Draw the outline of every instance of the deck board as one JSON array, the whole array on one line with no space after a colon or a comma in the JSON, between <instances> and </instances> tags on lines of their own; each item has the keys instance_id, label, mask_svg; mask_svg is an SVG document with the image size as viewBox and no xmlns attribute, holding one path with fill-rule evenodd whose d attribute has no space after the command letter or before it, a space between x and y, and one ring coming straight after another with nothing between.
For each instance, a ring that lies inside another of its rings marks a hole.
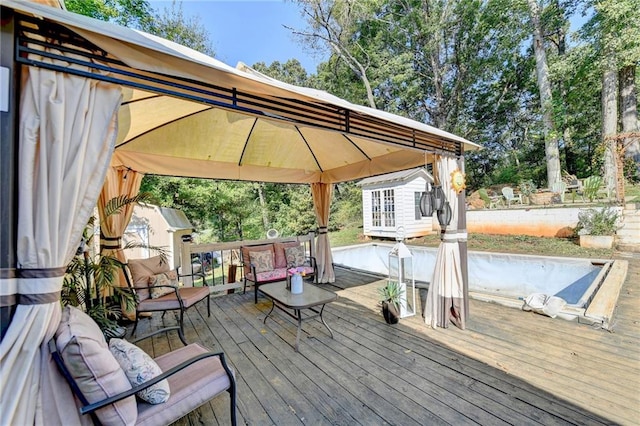
<instances>
[{"instance_id":1,"label":"deck board","mask_svg":"<svg viewBox=\"0 0 640 426\"><path fill-rule=\"evenodd\" d=\"M263 297L254 305L252 291L213 298L210 318L203 303L190 309L185 317L187 341L198 342L214 351L223 351L235 371L238 385L238 424L269 425L330 424L334 425L515 424L563 425L568 424L636 424L640 418L640 258L631 256L627 278L621 290L611 331L474 300L470 301L470 317L466 328L431 329L424 324L419 307L417 316L402 319L396 326L386 325L376 305L379 278L336 268L336 284L324 286L339 293L339 300L327 306L324 316L334 332L334 340L319 321L313 320L303 323L299 354L294 349L296 325L290 318L276 311L262 324L271 304ZM217 398L180 420L179 425L229 425L228 399L226 395ZM144 350L156 356L181 346L176 332L169 332L139 343ZM162 325L175 325L174 316L154 314L152 318L141 320L138 328L140 335ZM423 305L427 290L421 288L420 293Z\"/></svg>"}]
</instances>

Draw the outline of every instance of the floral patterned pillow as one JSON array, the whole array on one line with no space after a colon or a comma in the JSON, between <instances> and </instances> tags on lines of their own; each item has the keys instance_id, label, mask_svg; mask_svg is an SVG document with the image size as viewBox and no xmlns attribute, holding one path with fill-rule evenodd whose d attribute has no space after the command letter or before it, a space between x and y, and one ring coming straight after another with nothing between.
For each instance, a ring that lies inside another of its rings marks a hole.
<instances>
[{"instance_id":1,"label":"floral patterned pillow","mask_svg":"<svg viewBox=\"0 0 640 426\"><path fill-rule=\"evenodd\" d=\"M289 266L293 266L295 267L304 265L306 258L306 254L303 246L300 245L295 247L285 247L285 252L287 264Z\"/></svg>"},{"instance_id":2,"label":"floral patterned pillow","mask_svg":"<svg viewBox=\"0 0 640 426\"><path fill-rule=\"evenodd\" d=\"M150 276L149 278L150 294L152 299L158 298L170 293L173 293L174 291L171 287L178 288L178 282L177 275L176 271L170 271ZM151 287L154 286L158 286L160 285L167 286L172 286L170 287Z\"/></svg>"},{"instance_id":3,"label":"floral patterned pillow","mask_svg":"<svg viewBox=\"0 0 640 426\"><path fill-rule=\"evenodd\" d=\"M255 267L256 273L259 273L273 270L274 268L273 253L270 251L250 251L249 254L250 261Z\"/></svg>"},{"instance_id":4,"label":"floral patterned pillow","mask_svg":"<svg viewBox=\"0 0 640 426\"><path fill-rule=\"evenodd\" d=\"M118 362L133 387L142 384L159 375L162 374L162 370L150 356L137 346L125 340L113 338L109 342L109 349ZM169 382L165 379L147 388L136 393L139 398L152 404L158 404L166 402L170 396Z\"/></svg>"}]
</instances>

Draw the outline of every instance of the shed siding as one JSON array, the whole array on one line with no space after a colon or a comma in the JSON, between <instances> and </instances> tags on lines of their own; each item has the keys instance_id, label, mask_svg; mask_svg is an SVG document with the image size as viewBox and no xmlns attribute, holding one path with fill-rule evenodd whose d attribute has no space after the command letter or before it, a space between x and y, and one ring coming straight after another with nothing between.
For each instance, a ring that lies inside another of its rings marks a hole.
<instances>
[{"instance_id":1,"label":"shed siding","mask_svg":"<svg viewBox=\"0 0 640 426\"><path fill-rule=\"evenodd\" d=\"M395 238L397 227L403 226L405 230L405 236L409 238L426 235L433 232L432 219L428 218L415 219L415 192L420 192L424 191L426 181L423 177L419 176L407 182L385 182L369 185L362 188L363 216L363 234L367 236L389 238ZM373 226L372 221L372 191L380 191L389 190L394 189L395 215L396 222L395 227Z\"/></svg>"}]
</instances>

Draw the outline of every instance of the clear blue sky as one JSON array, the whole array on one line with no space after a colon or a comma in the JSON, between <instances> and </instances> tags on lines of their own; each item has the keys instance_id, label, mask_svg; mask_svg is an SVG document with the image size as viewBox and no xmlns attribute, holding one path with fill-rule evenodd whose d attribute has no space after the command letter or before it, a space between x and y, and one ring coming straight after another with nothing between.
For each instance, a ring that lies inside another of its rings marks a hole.
<instances>
[{"instance_id":1,"label":"clear blue sky","mask_svg":"<svg viewBox=\"0 0 640 426\"><path fill-rule=\"evenodd\" d=\"M268 65L277 60L283 63L290 59L297 59L309 73L315 73L317 65L324 58L316 58L295 40L288 29L284 28L282 24L295 28L304 28L304 22L300 15L297 5L279 0L182 0L182 8L185 16L197 16L208 32L216 54L216 58L234 67L239 60L249 65L262 61ZM171 7L171 0L151 0L150 4L157 10Z\"/></svg>"}]
</instances>

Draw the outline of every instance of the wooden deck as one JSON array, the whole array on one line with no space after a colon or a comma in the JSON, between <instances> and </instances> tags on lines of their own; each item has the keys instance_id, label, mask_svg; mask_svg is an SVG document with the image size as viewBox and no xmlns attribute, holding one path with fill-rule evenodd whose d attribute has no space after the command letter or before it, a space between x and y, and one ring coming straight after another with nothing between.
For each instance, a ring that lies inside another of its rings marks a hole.
<instances>
[{"instance_id":1,"label":"wooden deck","mask_svg":"<svg viewBox=\"0 0 640 426\"><path fill-rule=\"evenodd\" d=\"M420 315L404 319L396 326L386 325L376 305L377 278L337 269L335 290L340 296L337 302L327 306L324 314L336 337L332 340L322 324L314 320L303 323L299 354L293 351L296 328L291 319L280 313L272 314L265 325L261 322L271 306L265 298L254 306L252 293L227 295L212 299L212 316L207 318L205 305L188 313L187 340L200 342L215 351L223 350L236 371L238 387L238 423L251 425L328 424L352 425L513 424L622 424L631 425L640 423L640 258L626 258L630 261L628 275L620 295L612 332L471 299L471 317L465 332L456 328L432 329L425 326ZM228 397L224 394L181 420L176 424L205 425L229 424ZM173 331L141 343L142 347L155 356L182 345ZM174 317L156 315L139 326L141 332L165 322L173 325Z\"/></svg>"}]
</instances>

